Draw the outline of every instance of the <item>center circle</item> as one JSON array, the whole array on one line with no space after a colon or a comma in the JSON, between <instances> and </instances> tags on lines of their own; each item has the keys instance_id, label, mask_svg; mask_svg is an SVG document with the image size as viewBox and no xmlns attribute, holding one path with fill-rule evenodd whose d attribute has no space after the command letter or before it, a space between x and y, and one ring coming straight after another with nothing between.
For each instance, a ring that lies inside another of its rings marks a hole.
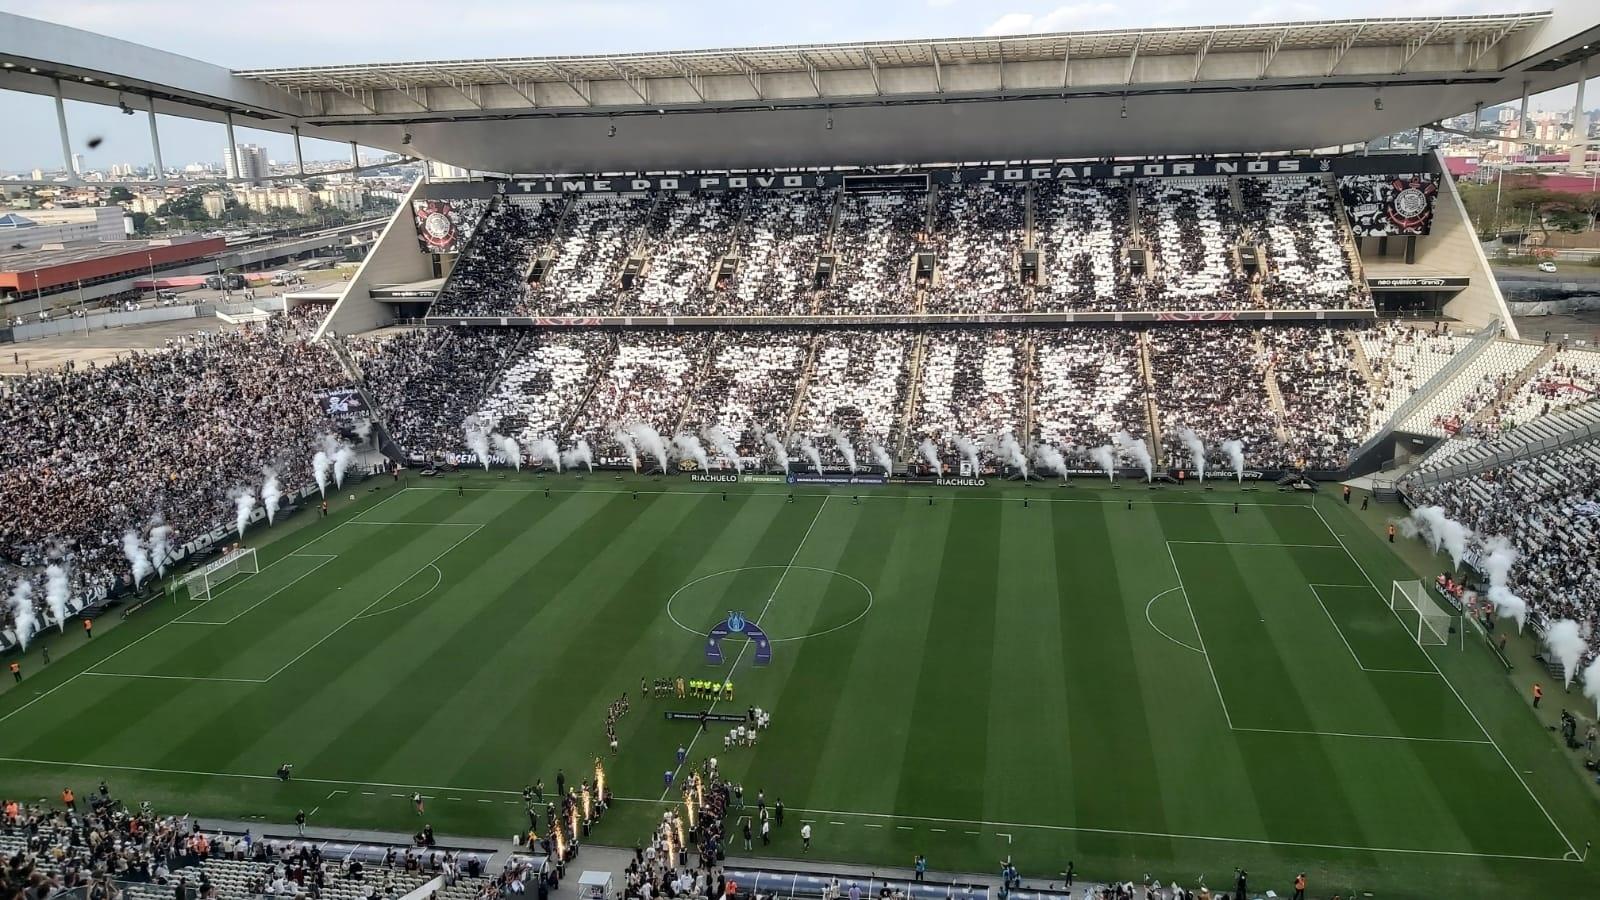
<instances>
[{"instance_id":1,"label":"center circle","mask_svg":"<svg viewBox=\"0 0 1600 900\"><path fill-rule=\"evenodd\" d=\"M855 624L867 615L874 603L874 594L863 581L834 569L797 565L765 565L732 568L701 576L682 585L667 600L667 613L676 626L699 637L707 637L711 626L726 619L730 612L740 612L750 621L761 625L772 643L819 637ZM705 622L702 628L690 623Z\"/></svg>"}]
</instances>

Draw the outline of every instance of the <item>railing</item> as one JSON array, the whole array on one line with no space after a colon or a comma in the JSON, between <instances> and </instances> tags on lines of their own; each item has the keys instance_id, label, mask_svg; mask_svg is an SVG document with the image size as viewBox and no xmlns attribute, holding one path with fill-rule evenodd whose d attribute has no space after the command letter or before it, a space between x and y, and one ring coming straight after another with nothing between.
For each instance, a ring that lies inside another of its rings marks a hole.
<instances>
[{"instance_id":1,"label":"railing","mask_svg":"<svg viewBox=\"0 0 1600 900\"><path fill-rule=\"evenodd\" d=\"M1381 428L1348 456L1351 465L1380 445L1425 402L1442 387L1447 384L1500 336L1503 327L1498 319L1493 319L1475 335L1467 347L1458 352L1437 372L1397 408Z\"/></svg>"},{"instance_id":2,"label":"railing","mask_svg":"<svg viewBox=\"0 0 1600 900\"><path fill-rule=\"evenodd\" d=\"M1463 462L1416 474L1407 480L1419 486L1435 484L1467 477L1485 471L1546 454L1564 448L1600 439L1600 422L1592 421L1578 424L1564 432L1550 437L1535 439L1506 451L1497 451Z\"/></svg>"}]
</instances>

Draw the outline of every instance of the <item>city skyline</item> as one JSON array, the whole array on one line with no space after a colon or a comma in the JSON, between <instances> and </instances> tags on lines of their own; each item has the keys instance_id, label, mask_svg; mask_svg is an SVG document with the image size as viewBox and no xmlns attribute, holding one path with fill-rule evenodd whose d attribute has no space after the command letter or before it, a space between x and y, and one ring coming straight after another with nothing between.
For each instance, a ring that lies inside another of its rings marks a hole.
<instances>
[{"instance_id":1,"label":"city skyline","mask_svg":"<svg viewBox=\"0 0 1600 900\"><path fill-rule=\"evenodd\" d=\"M1165 0L1137 9L1095 0L1071 3L1010 0L998 5L967 0L889 0L867 7L827 0L809 6L807 16L779 21L753 20L744 5L721 0L692 4L610 0L574 5L538 0L507 7L478 0L461 0L443 18L424 0L350 0L339 7L339 20L329 18L326 6L303 0L284 0L282 20L304 24L292 30L263 28L247 9L209 8L201 16L184 0L128 0L110 5L94 0L0 0L0 10L84 29L233 68L409 60L670 50L812 42L933 38L1124 27L1182 26L1219 23L1216 7L1194 0ZM67 113L74 144L86 170L103 172L113 164L152 165L146 116L125 116L115 108L68 101ZM0 90L0 112L14 127L0 147L0 173L63 169L53 99ZM194 162L222 165L217 148L227 143L222 124L158 116L163 154L169 170ZM1394 15L1392 5L1374 0L1347 0L1336 7L1293 0L1269 0L1225 21L1239 23ZM1536 0L1421 0L1406 7L1410 15L1457 15L1537 9L1547 5ZM294 158L289 136L239 126L236 143L260 145L272 159ZM1574 94L1570 86L1531 98L1533 111L1571 109ZM348 159L347 145L307 139L302 149L307 159ZM338 21L360 21L359 33L337 26ZM1585 95L1600 101L1599 76Z\"/></svg>"}]
</instances>

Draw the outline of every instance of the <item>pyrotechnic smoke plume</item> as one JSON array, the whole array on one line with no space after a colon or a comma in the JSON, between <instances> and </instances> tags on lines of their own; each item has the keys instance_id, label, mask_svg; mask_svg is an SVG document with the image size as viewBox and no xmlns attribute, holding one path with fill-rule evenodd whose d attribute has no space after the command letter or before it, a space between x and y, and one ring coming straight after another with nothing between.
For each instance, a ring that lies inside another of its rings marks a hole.
<instances>
[{"instance_id":1,"label":"pyrotechnic smoke plume","mask_svg":"<svg viewBox=\"0 0 1600 900\"><path fill-rule=\"evenodd\" d=\"M69 601L70 583L67 572L61 564L53 563L46 568L46 600L60 631L64 631Z\"/></svg>"},{"instance_id":2,"label":"pyrotechnic smoke plume","mask_svg":"<svg viewBox=\"0 0 1600 900\"><path fill-rule=\"evenodd\" d=\"M694 460L700 472L709 471L709 458L699 439L693 435L685 432L681 432L673 436L672 448L674 457L681 460L685 459Z\"/></svg>"},{"instance_id":3,"label":"pyrotechnic smoke plume","mask_svg":"<svg viewBox=\"0 0 1600 900\"><path fill-rule=\"evenodd\" d=\"M772 432L764 432L763 437L763 442L770 451L776 463L782 466L786 475L789 471L790 465L789 451L780 437Z\"/></svg>"},{"instance_id":4,"label":"pyrotechnic smoke plume","mask_svg":"<svg viewBox=\"0 0 1600 900\"><path fill-rule=\"evenodd\" d=\"M974 476L980 470L979 449L975 442L963 436L954 436L953 441L957 448L959 454L968 461Z\"/></svg>"},{"instance_id":5,"label":"pyrotechnic smoke plume","mask_svg":"<svg viewBox=\"0 0 1600 900\"><path fill-rule=\"evenodd\" d=\"M489 447L488 428L479 416L474 415L467 417L463 424L465 441L470 450L475 454L479 462L486 471L489 466Z\"/></svg>"},{"instance_id":6,"label":"pyrotechnic smoke plume","mask_svg":"<svg viewBox=\"0 0 1600 900\"><path fill-rule=\"evenodd\" d=\"M1597 715L1600 715L1600 655L1584 670L1583 676L1584 680L1583 693L1596 704Z\"/></svg>"},{"instance_id":7,"label":"pyrotechnic smoke plume","mask_svg":"<svg viewBox=\"0 0 1600 900\"><path fill-rule=\"evenodd\" d=\"M815 471L820 473L823 469L820 454L809 436L801 436L799 443L799 448L803 456L805 456L812 466Z\"/></svg>"},{"instance_id":8,"label":"pyrotechnic smoke plume","mask_svg":"<svg viewBox=\"0 0 1600 900\"><path fill-rule=\"evenodd\" d=\"M1236 481L1242 483L1242 479L1245 463L1242 441L1238 440L1224 440L1221 445L1221 450L1229 459L1236 476Z\"/></svg>"},{"instance_id":9,"label":"pyrotechnic smoke plume","mask_svg":"<svg viewBox=\"0 0 1600 900\"><path fill-rule=\"evenodd\" d=\"M560 455L562 466L570 469L575 468L580 464L584 465L587 471L593 473L593 457L590 447L584 439L579 438L574 446Z\"/></svg>"},{"instance_id":10,"label":"pyrotechnic smoke plume","mask_svg":"<svg viewBox=\"0 0 1600 900\"><path fill-rule=\"evenodd\" d=\"M1472 533L1466 526L1448 517L1441 506L1424 506L1413 509L1409 518L1398 523L1407 537L1423 536L1434 552L1444 549L1450 556L1455 566L1460 566Z\"/></svg>"},{"instance_id":11,"label":"pyrotechnic smoke plume","mask_svg":"<svg viewBox=\"0 0 1600 900\"><path fill-rule=\"evenodd\" d=\"M9 598L13 621L12 626L21 648L25 650L30 639L39 629L37 614L32 601L33 587L26 579L15 583Z\"/></svg>"},{"instance_id":12,"label":"pyrotechnic smoke plume","mask_svg":"<svg viewBox=\"0 0 1600 900\"><path fill-rule=\"evenodd\" d=\"M632 468L636 474L639 470L639 458L636 443L631 435L624 429L619 427L612 431L612 436L628 457Z\"/></svg>"},{"instance_id":13,"label":"pyrotechnic smoke plume","mask_svg":"<svg viewBox=\"0 0 1600 900\"><path fill-rule=\"evenodd\" d=\"M241 485L234 488L230 493L230 498L234 501L236 508L236 530L241 540L247 526L256 501L256 497L249 487Z\"/></svg>"},{"instance_id":14,"label":"pyrotechnic smoke plume","mask_svg":"<svg viewBox=\"0 0 1600 900\"><path fill-rule=\"evenodd\" d=\"M1035 468L1041 471L1051 471L1058 475L1064 480L1068 477L1067 465L1062 453L1056 448L1041 442L1033 447L1032 454L1035 464Z\"/></svg>"},{"instance_id":15,"label":"pyrotechnic smoke plume","mask_svg":"<svg viewBox=\"0 0 1600 900\"><path fill-rule=\"evenodd\" d=\"M736 472L742 472L742 462L736 446L724 428L719 424L714 423L702 429L702 435L706 442L720 457L733 466Z\"/></svg>"},{"instance_id":16,"label":"pyrotechnic smoke plume","mask_svg":"<svg viewBox=\"0 0 1600 900\"><path fill-rule=\"evenodd\" d=\"M925 439L918 445L918 452L931 468L935 476L942 475L942 466L936 446L929 440Z\"/></svg>"},{"instance_id":17,"label":"pyrotechnic smoke plume","mask_svg":"<svg viewBox=\"0 0 1600 900\"><path fill-rule=\"evenodd\" d=\"M1136 439L1126 431L1119 431L1113 437L1113 441L1119 450L1131 456L1144 470L1148 481L1153 481L1153 461L1146 442L1142 439Z\"/></svg>"},{"instance_id":18,"label":"pyrotechnic smoke plume","mask_svg":"<svg viewBox=\"0 0 1600 900\"><path fill-rule=\"evenodd\" d=\"M1192 428L1185 426L1179 430L1179 436L1191 456L1191 465L1195 472L1198 480L1203 482L1205 471L1205 451L1203 442Z\"/></svg>"},{"instance_id":19,"label":"pyrotechnic smoke plume","mask_svg":"<svg viewBox=\"0 0 1600 900\"><path fill-rule=\"evenodd\" d=\"M856 458L856 452L847 435L838 426L831 426L828 433L834 442L836 447L844 458L848 468L852 474L857 471Z\"/></svg>"},{"instance_id":20,"label":"pyrotechnic smoke plume","mask_svg":"<svg viewBox=\"0 0 1600 900\"><path fill-rule=\"evenodd\" d=\"M666 442L656 429L642 422L634 422L627 426L627 430L640 450L654 457L662 473L668 471L668 451Z\"/></svg>"},{"instance_id":21,"label":"pyrotechnic smoke plume","mask_svg":"<svg viewBox=\"0 0 1600 900\"><path fill-rule=\"evenodd\" d=\"M276 472L270 467L263 466L263 482L260 493L261 498L269 524L273 524L278 505L282 495L281 484Z\"/></svg>"},{"instance_id":22,"label":"pyrotechnic smoke plume","mask_svg":"<svg viewBox=\"0 0 1600 900\"><path fill-rule=\"evenodd\" d=\"M152 569L148 553L140 539L138 532L133 529L128 529L122 537L122 548L125 556L129 561L135 587L151 573Z\"/></svg>"},{"instance_id":23,"label":"pyrotechnic smoke plume","mask_svg":"<svg viewBox=\"0 0 1600 900\"><path fill-rule=\"evenodd\" d=\"M1109 480L1114 481L1116 465L1114 450L1111 445L1103 445L1087 450L1091 459L1099 465L1106 474Z\"/></svg>"},{"instance_id":24,"label":"pyrotechnic smoke plume","mask_svg":"<svg viewBox=\"0 0 1600 900\"><path fill-rule=\"evenodd\" d=\"M154 519L150 528L148 542L150 561L158 576L163 576L169 563L170 550L169 543L173 528L165 524L159 516Z\"/></svg>"},{"instance_id":25,"label":"pyrotechnic smoke plume","mask_svg":"<svg viewBox=\"0 0 1600 900\"><path fill-rule=\"evenodd\" d=\"M870 446L870 450L875 464L883 468L886 474L892 474L894 470L894 465L892 457L882 445L874 441Z\"/></svg>"},{"instance_id":26,"label":"pyrotechnic smoke plume","mask_svg":"<svg viewBox=\"0 0 1600 900\"><path fill-rule=\"evenodd\" d=\"M516 471L520 471L522 452L518 443L514 438L496 433L491 433L491 439L500 453ZM535 455L545 458L559 471L560 469L559 454L553 441L542 439L535 442Z\"/></svg>"},{"instance_id":27,"label":"pyrotechnic smoke plume","mask_svg":"<svg viewBox=\"0 0 1600 900\"><path fill-rule=\"evenodd\" d=\"M1551 623L1544 636L1544 642L1553 656L1561 662L1563 669L1564 685L1569 687L1577 670L1578 663L1587 648L1582 637L1579 623L1570 619L1562 619Z\"/></svg>"}]
</instances>

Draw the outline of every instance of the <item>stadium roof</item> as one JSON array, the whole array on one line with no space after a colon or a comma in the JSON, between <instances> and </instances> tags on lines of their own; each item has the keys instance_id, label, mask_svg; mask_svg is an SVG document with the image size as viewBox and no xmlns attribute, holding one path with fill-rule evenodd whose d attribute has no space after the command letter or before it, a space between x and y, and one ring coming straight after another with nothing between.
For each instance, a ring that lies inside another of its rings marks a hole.
<instances>
[{"instance_id":1,"label":"stadium roof","mask_svg":"<svg viewBox=\"0 0 1600 900\"><path fill-rule=\"evenodd\" d=\"M1345 145L1570 83L1587 57L1600 51L1600 5L1590 0L1552 0L1550 10L1525 13L1090 31L1051 34L576 56L401 62L232 70L122 41L0 13L0 87L144 109L365 144L493 173L605 172L889 164L1304 150Z\"/></svg>"},{"instance_id":2,"label":"stadium roof","mask_svg":"<svg viewBox=\"0 0 1600 900\"><path fill-rule=\"evenodd\" d=\"M939 92L977 84L944 84L944 68L979 64L995 66L993 76L983 80L998 89L1001 64L1049 63L1062 71L1061 86L1072 86L1071 62L1114 59L1126 63L1125 85L1136 81L1138 57L1191 56L1196 60L1191 82L1202 79L1207 54L1259 53L1259 77L1266 77L1278 53L1321 49L1329 54L1328 75L1334 75L1354 48L1403 48L1392 74L1401 74L1427 46L1464 47L1470 58L1464 70L1472 71L1506 39L1552 17L1546 11L1497 15L1351 20L1119 30L968 38L805 45L604 55L476 59L254 69L235 73L299 93L408 92L432 87L459 91L471 86L530 85L529 105L594 105L593 85L619 81L643 103L713 99L702 81L723 76L732 79L740 93L761 101L785 93L784 86L763 89L763 79L787 77L809 83L813 98L831 94L821 80L826 73L867 73L874 96L924 88ZM892 69L922 68L916 85L892 78ZM1020 87L1042 81L1037 75L1023 74L1011 86ZM433 99L412 94L419 107Z\"/></svg>"}]
</instances>

